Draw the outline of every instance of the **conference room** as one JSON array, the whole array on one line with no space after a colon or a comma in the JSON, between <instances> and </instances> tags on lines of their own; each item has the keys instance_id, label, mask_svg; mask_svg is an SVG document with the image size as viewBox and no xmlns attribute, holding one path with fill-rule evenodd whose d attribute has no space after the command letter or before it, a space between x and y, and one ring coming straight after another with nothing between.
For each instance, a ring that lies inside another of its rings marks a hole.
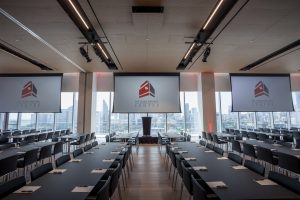
<instances>
[{"instance_id":1,"label":"conference room","mask_svg":"<svg viewBox=\"0 0 300 200\"><path fill-rule=\"evenodd\" d=\"M1 0L0 6L0 199L11 200L91 199L104 200L197 200L222 199L226 200L245 199L300 199L300 68L299 64L300 0L184 0L38 0Z\"/></svg>"}]
</instances>

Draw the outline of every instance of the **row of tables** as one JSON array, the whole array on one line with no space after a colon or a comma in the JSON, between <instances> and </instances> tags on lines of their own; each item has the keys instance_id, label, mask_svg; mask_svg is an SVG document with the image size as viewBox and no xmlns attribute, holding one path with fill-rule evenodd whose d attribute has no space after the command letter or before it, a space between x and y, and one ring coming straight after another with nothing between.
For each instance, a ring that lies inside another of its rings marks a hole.
<instances>
[{"instance_id":1,"label":"row of tables","mask_svg":"<svg viewBox=\"0 0 300 200\"><path fill-rule=\"evenodd\" d=\"M120 152L125 144L115 143L107 143L104 145L100 145L77 157L76 158L76 162L68 162L56 169L62 169L66 171L61 174L49 173L39 178L27 185L28 186L36 186L41 187L32 193L12 193L4 199L17 200L23 199L38 200L51 200L70 199L74 200L79 199L81 200L86 198L89 192L92 188L101 178L105 172L110 166L113 160L118 156L118 152ZM72 191L76 188L81 190L86 188L86 192L76 192ZM93 170L99 171L96 173L92 173Z\"/></svg>"},{"instance_id":2,"label":"row of tables","mask_svg":"<svg viewBox=\"0 0 300 200\"><path fill-rule=\"evenodd\" d=\"M187 151L187 153L182 153L182 155L192 167L208 168L207 170L201 171L195 171L200 175L203 180L212 185L217 184L223 183L227 186L224 188L220 188L212 187L212 190L222 199L234 200L235 199L300 199L300 195L297 194L273 182L271 182L264 177L257 174L246 168L239 166L234 162L225 157L221 157L217 154L210 150L198 144L189 142L181 142L173 145L175 147L175 151ZM188 160L191 158L195 158L197 160ZM268 185L260 185L264 183ZM260 182L261 184L257 183Z\"/></svg>"}]
</instances>

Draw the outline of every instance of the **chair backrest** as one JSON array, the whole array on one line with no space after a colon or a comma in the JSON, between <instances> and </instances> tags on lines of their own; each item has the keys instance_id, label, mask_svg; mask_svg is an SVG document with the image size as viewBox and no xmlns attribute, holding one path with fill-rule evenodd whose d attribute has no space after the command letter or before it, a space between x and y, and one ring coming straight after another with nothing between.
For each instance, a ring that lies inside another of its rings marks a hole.
<instances>
[{"instance_id":1,"label":"chair backrest","mask_svg":"<svg viewBox=\"0 0 300 200\"><path fill-rule=\"evenodd\" d=\"M78 142L79 140L79 144L83 144L85 141L85 135L81 135L83 136L80 136Z\"/></svg>"},{"instance_id":2,"label":"chair backrest","mask_svg":"<svg viewBox=\"0 0 300 200\"><path fill-rule=\"evenodd\" d=\"M171 161L174 167L177 168L176 165L176 163L175 152L172 150L171 149L169 153Z\"/></svg>"},{"instance_id":3,"label":"chair backrest","mask_svg":"<svg viewBox=\"0 0 300 200\"><path fill-rule=\"evenodd\" d=\"M8 143L9 140L8 136L4 135L1 135L0 138L0 144L3 144Z\"/></svg>"},{"instance_id":4,"label":"chair backrest","mask_svg":"<svg viewBox=\"0 0 300 200\"><path fill-rule=\"evenodd\" d=\"M105 137L106 139L107 144L109 141L109 135L106 135Z\"/></svg>"},{"instance_id":5,"label":"chair backrest","mask_svg":"<svg viewBox=\"0 0 300 200\"><path fill-rule=\"evenodd\" d=\"M241 156L238 155L230 152L229 154L228 152L228 158L233 161L241 165L242 164L242 160Z\"/></svg>"},{"instance_id":6,"label":"chair backrest","mask_svg":"<svg viewBox=\"0 0 300 200\"><path fill-rule=\"evenodd\" d=\"M38 178L52 170L53 170L53 168L52 163L48 163L43 165L42 165L38 167L31 171L31 181L32 181Z\"/></svg>"},{"instance_id":7,"label":"chair backrest","mask_svg":"<svg viewBox=\"0 0 300 200\"><path fill-rule=\"evenodd\" d=\"M12 156L11 156L0 160L0 176L2 176L6 174L16 170L17 168L17 160L18 156L16 155Z\"/></svg>"},{"instance_id":8,"label":"chair backrest","mask_svg":"<svg viewBox=\"0 0 300 200\"><path fill-rule=\"evenodd\" d=\"M53 135L54 138L58 138L60 135L60 131L55 131Z\"/></svg>"},{"instance_id":9,"label":"chair backrest","mask_svg":"<svg viewBox=\"0 0 300 200\"><path fill-rule=\"evenodd\" d=\"M203 146L207 145L205 144L207 143L203 140L200 140L199 144Z\"/></svg>"},{"instance_id":10,"label":"chair backrest","mask_svg":"<svg viewBox=\"0 0 300 200\"><path fill-rule=\"evenodd\" d=\"M242 153L240 142L239 142L235 140L234 140L230 143L232 143L232 150L238 152L238 153Z\"/></svg>"},{"instance_id":11,"label":"chair backrest","mask_svg":"<svg viewBox=\"0 0 300 200\"><path fill-rule=\"evenodd\" d=\"M54 132L50 132L47 134L47 138L45 139L49 140L47 139L52 139Z\"/></svg>"},{"instance_id":12,"label":"chair backrest","mask_svg":"<svg viewBox=\"0 0 300 200\"><path fill-rule=\"evenodd\" d=\"M207 139L211 141L213 141L213 138L211 133L207 133Z\"/></svg>"},{"instance_id":13,"label":"chair backrest","mask_svg":"<svg viewBox=\"0 0 300 200\"><path fill-rule=\"evenodd\" d=\"M95 132L92 132L91 135L91 139L95 139Z\"/></svg>"},{"instance_id":14,"label":"chair backrest","mask_svg":"<svg viewBox=\"0 0 300 200\"><path fill-rule=\"evenodd\" d=\"M29 136L25 137L25 141L29 142L30 143L35 142L35 140L36 136L34 135Z\"/></svg>"},{"instance_id":15,"label":"chair backrest","mask_svg":"<svg viewBox=\"0 0 300 200\"><path fill-rule=\"evenodd\" d=\"M261 165L255 162L249 160L245 160L244 165L244 166L253 171L261 175L262 176L264 176L265 170L265 168Z\"/></svg>"},{"instance_id":16,"label":"chair backrest","mask_svg":"<svg viewBox=\"0 0 300 200\"><path fill-rule=\"evenodd\" d=\"M257 139L257 134L254 132L249 132L248 135L249 138L253 139Z\"/></svg>"},{"instance_id":17,"label":"chair backrest","mask_svg":"<svg viewBox=\"0 0 300 200\"><path fill-rule=\"evenodd\" d=\"M56 167L58 167L67 162L70 160L71 160L71 159L70 155L64 155L62 156L55 160L57 161L55 161Z\"/></svg>"},{"instance_id":18,"label":"chair backrest","mask_svg":"<svg viewBox=\"0 0 300 200\"><path fill-rule=\"evenodd\" d=\"M208 143L206 146L207 148L213 150L213 146L214 148L213 144Z\"/></svg>"},{"instance_id":19,"label":"chair backrest","mask_svg":"<svg viewBox=\"0 0 300 200\"><path fill-rule=\"evenodd\" d=\"M212 134L213 141L216 143L218 143L219 139L218 141L218 138L216 134Z\"/></svg>"},{"instance_id":20,"label":"chair backrest","mask_svg":"<svg viewBox=\"0 0 300 200\"><path fill-rule=\"evenodd\" d=\"M81 148L77 149L73 151L73 156L74 158L82 154L83 153L83 149Z\"/></svg>"},{"instance_id":21,"label":"chair backrest","mask_svg":"<svg viewBox=\"0 0 300 200\"><path fill-rule=\"evenodd\" d=\"M38 141L41 141L46 140L47 136L47 133L42 133L44 134L39 134L38 137Z\"/></svg>"},{"instance_id":22,"label":"chair backrest","mask_svg":"<svg viewBox=\"0 0 300 200\"><path fill-rule=\"evenodd\" d=\"M31 164L35 162L37 162L38 156L37 158L39 149L32 149L34 150L27 151L24 156L24 166L30 165Z\"/></svg>"},{"instance_id":23,"label":"chair backrest","mask_svg":"<svg viewBox=\"0 0 300 200\"><path fill-rule=\"evenodd\" d=\"M190 195L193 195L193 187L191 177L191 173L187 167L185 166L183 162L181 162L182 171L183 175L182 176L183 182L186 188Z\"/></svg>"},{"instance_id":24,"label":"chair backrest","mask_svg":"<svg viewBox=\"0 0 300 200\"><path fill-rule=\"evenodd\" d=\"M187 135L186 141L190 142L191 140L191 135Z\"/></svg>"},{"instance_id":25,"label":"chair backrest","mask_svg":"<svg viewBox=\"0 0 300 200\"><path fill-rule=\"evenodd\" d=\"M182 160L184 160L184 158L179 154L177 155L175 155L176 162L178 174L180 175L181 178L183 175L181 164Z\"/></svg>"},{"instance_id":26,"label":"chair backrest","mask_svg":"<svg viewBox=\"0 0 300 200\"><path fill-rule=\"evenodd\" d=\"M242 137L247 138L248 138L248 134L247 131L241 131Z\"/></svg>"},{"instance_id":27,"label":"chair backrest","mask_svg":"<svg viewBox=\"0 0 300 200\"><path fill-rule=\"evenodd\" d=\"M11 132L9 131L5 131L7 132L3 132L2 135L3 136L10 137L11 136Z\"/></svg>"},{"instance_id":28,"label":"chair backrest","mask_svg":"<svg viewBox=\"0 0 300 200\"><path fill-rule=\"evenodd\" d=\"M26 185L26 180L24 176L22 176L17 178L16 178L0 185L0 198L2 198L13 192L17 190L25 185Z\"/></svg>"},{"instance_id":29,"label":"chair backrest","mask_svg":"<svg viewBox=\"0 0 300 200\"><path fill-rule=\"evenodd\" d=\"M265 134L258 134L258 140L264 141L268 139L268 136Z\"/></svg>"},{"instance_id":30,"label":"chair backrest","mask_svg":"<svg viewBox=\"0 0 300 200\"><path fill-rule=\"evenodd\" d=\"M257 158L260 160L262 160L271 164L275 164L274 161L273 155L271 150L263 147L258 146L256 147L257 153Z\"/></svg>"},{"instance_id":31,"label":"chair backrest","mask_svg":"<svg viewBox=\"0 0 300 200\"><path fill-rule=\"evenodd\" d=\"M43 146L40 151L40 153L39 160L40 160L51 157L52 153L52 145L46 145L48 146Z\"/></svg>"},{"instance_id":32,"label":"chair backrest","mask_svg":"<svg viewBox=\"0 0 300 200\"><path fill-rule=\"evenodd\" d=\"M90 139L91 135L89 134L87 134L85 138L85 142L88 142Z\"/></svg>"},{"instance_id":33,"label":"chair backrest","mask_svg":"<svg viewBox=\"0 0 300 200\"><path fill-rule=\"evenodd\" d=\"M57 153L62 153L63 151L63 142L57 142L54 146L54 155L59 154Z\"/></svg>"},{"instance_id":34,"label":"chair backrest","mask_svg":"<svg viewBox=\"0 0 300 200\"><path fill-rule=\"evenodd\" d=\"M211 199L215 200L220 199L217 196L208 185L206 185L205 181L204 181L201 179L195 179L195 178L192 174L191 177L193 188L193 199L196 200L204 200Z\"/></svg>"},{"instance_id":35,"label":"chair backrest","mask_svg":"<svg viewBox=\"0 0 300 200\"><path fill-rule=\"evenodd\" d=\"M105 181L103 185L101 184L102 186L97 193L96 200L109 200L110 198L109 188L110 188L111 177L110 175L106 181ZM97 187L97 186L98 185L94 186Z\"/></svg>"},{"instance_id":36,"label":"chair backrest","mask_svg":"<svg viewBox=\"0 0 300 200\"><path fill-rule=\"evenodd\" d=\"M117 167L114 169L111 175L111 179L109 191L109 195L111 198L118 184L120 171L122 170L120 163L118 163Z\"/></svg>"},{"instance_id":37,"label":"chair backrest","mask_svg":"<svg viewBox=\"0 0 300 200\"><path fill-rule=\"evenodd\" d=\"M279 167L286 169L295 173L300 174L300 159L295 156L279 152L278 153L278 163Z\"/></svg>"},{"instance_id":38,"label":"chair backrest","mask_svg":"<svg viewBox=\"0 0 300 200\"><path fill-rule=\"evenodd\" d=\"M218 147L214 146L213 150L220 155L222 155L223 157L224 151L224 150Z\"/></svg>"},{"instance_id":39,"label":"chair backrest","mask_svg":"<svg viewBox=\"0 0 300 200\"><path fill-rule=\"evenodd\" d=\"M256 157L256 155L255 151L254 146L246 143L243 143L243 152L244 154L254 158Z\"/></svg>"},{"instance_id":40,"label":"chair backrest","mask_svg":"<svg viewBox=\"0 0 300 200\"><path fill-rule=\"evenodd\" d=\"M300 194L300 182L296 179L289 177L286 176L282 174L272 171L270 171L268 176L268 180L269 179L289 189L298 194Z\"/></svg>"}]
</instances>

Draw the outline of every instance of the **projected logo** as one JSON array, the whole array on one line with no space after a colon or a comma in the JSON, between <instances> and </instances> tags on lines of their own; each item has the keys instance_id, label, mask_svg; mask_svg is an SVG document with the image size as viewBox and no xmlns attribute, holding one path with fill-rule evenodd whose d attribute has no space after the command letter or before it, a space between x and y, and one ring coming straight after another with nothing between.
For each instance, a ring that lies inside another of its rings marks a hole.
<instances>
[{"instance_id":1,"label":"projected logo","mask_svg":"<svg viewBox=\"0 0 300 200\"><path fill-rule=\"evenodd\" d=\"M254 92L255 96L255 97L264 96L269 96L269 90L267 86L261 81L260 81L256 84Z\"/></svg>"},{"instance_id":2,"label":"projected logo","mask_svg":"<svg viewBox=\"0 0 300 200\"><path fill-rule=\"evenodd\" d=\"M155 90L151 83L147 80L142 84L140 85L139 92L139 98L144 98L142 97L150 96L155 97Z\"/></svg>"},{"instance_id":3,"label":"projected logo","mask_svg":"<svg viewBox=\"0 0 300 200\"><path fill-rule=\"evenodd\" d=\"M35 86L32 82L33 81L30 81L24 85L22 91L22 98L28 97L31 96L37 97L37 90Z\"/></svg>"}]
</instances>

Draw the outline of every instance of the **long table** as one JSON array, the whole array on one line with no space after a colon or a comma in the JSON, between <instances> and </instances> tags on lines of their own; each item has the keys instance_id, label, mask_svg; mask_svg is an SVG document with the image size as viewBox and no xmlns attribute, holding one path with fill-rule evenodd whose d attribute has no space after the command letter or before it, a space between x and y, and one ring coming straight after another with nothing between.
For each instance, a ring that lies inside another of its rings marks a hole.
<instances>
[{"instance_id":1,"label":"long table","mask_svg":"<svg viewBox=\"0 0 300 200\"><path fill-rule=\"evenodd\" d=\"M227 188L212 188L215 193L222 199L226 200L243 199L300 199L300 196L293 192L279 185L268 185L263 186L257 183L256 180L260 180L265 178L247 169L234 169L232 168L238 164L228 159L218 159L219 155L213 152L205 152L209 150L203 147L199 147L198 148L199 144L187 142L182 142L174 144L181 148L177 151L188 151L188 153L183 153L182 156L186 158L189 157L194 157L197 159L194 161L186 161L192 166L206 166L208 170L206 171L195 171L200 175L203 180L207 182L214 181L223 181L227 186Z\"/></svg>"},{"instance_id":2,"label":"long table","mask_svg":"<svg viewBox=\"0 0 300 200\"><path fill-rule=\"evenodd\" d=\"M22 157L25 153L26 152L35 149L39 149L43 147L43 146L52 145L53 145L57 142L35 142L19 147L12 147L8 149L1 151L0 156L0 160L11 156L18 155L20 157Z\"/></svg>"},{"instance_id":3,"label":"long table","mask_svg":"<svg viewBox=\"0 0 300 200\"><path fill-rule=\"evenodd\" d=\"M276 152L280 152L291 155L295 156L299 158L300 158L300 149L292 149L288 147L278 144L270 144L263 141L255 140L254 140L248 139L250 140L245 140L239 141L241 144L245 143L253 145L255 148L255 146L259 146L272 150L273 153L276 154Z\"/></svg>"},{"instance_id":4,"label":"long table","mask_svg":"<svg viewBox=\"0 0 300 200\"><path fill-rule=\"evenodd\" d=\"M111 151L121 151L121 146L125 144L115 143L109 143L105 145L99 145L88 152L94 152L91 154L83 154L75 158L78 159L82 159L81 162L76 163L72 162L68 162L59 167L59 169L66 169L65 173L59 174L54 174L48 173L32 182L27 186L41 186L38 190L32 193L28 194L20 194L12 193L4 199L17 200L23 199L34 200L54 200L64 200L68 199L77 200L82 200L86 198L89 192L72 192L73 189L78 186L94 186L100 180L104 173L91 173L92 170L100 168L105 169L109 168L112 162L103 162L103 159L115 159L119 154L112 154Z\"/></svg>"}]
</instances>

